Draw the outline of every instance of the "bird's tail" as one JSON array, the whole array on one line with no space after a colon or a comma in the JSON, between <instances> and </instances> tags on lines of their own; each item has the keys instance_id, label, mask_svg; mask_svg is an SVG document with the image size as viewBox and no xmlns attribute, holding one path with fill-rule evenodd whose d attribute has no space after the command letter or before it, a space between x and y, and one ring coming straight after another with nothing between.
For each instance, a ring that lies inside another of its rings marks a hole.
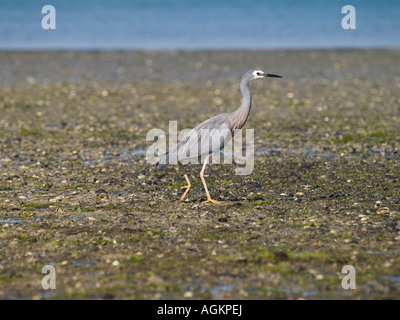
<instances>
[{"instance_id":1,"label":"bird's tail","mask_svg":"<svg viewBox=\"0 0 400 320\"><path fill-rule=\"evenodd\" d=\"M169 154L167 153L165 154L164 154L158 162L156 166L157 169L160 169L168 165L169 163Z\"/></svg>"}]
</instances>

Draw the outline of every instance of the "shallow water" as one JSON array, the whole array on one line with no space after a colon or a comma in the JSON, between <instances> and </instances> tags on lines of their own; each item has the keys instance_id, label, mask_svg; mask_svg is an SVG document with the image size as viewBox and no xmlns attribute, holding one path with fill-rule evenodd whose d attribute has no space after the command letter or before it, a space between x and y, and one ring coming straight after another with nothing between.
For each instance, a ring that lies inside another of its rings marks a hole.
<instances>
[{"instance_id":1,"label":"shallow water","mask_svg":"<svg viewBox=\"0 0 400 320\"><path fill-rule=\"evenodd\" d=\"M225 0L216 2L208 0L198 1L170 0L167 4L162 0L130 1L116 0L111 3L107 0L85 1L72 0L68 1L54 0L50 3L56 8L57 25L55 30L45 30L41 28L41 19L46 15L40 14L43 3L37 0L1 0L0 5L0 49L163 49L187 49L292 48L375 47L398 47L400 43L398 31L400 27L399 17L400 5L398 1L392 0L375 1L371 0L360 1L354 4L357 16L356 30L345 30L340 26L343 18L342 7L348 3L344 1L279 1L265 0L229 1Z\"/></svg>"},{"instance_id":2,"label":"shallow water","mask_svg":"<svg viewBox=\"0 0 400 320\"><path fill-rule=\"evenodd\" d=\"M26 222L22 219L17 217L0 217L0 223L6 223L11 224L18 223L22 223Z\"/></svg>"}]
</instances>

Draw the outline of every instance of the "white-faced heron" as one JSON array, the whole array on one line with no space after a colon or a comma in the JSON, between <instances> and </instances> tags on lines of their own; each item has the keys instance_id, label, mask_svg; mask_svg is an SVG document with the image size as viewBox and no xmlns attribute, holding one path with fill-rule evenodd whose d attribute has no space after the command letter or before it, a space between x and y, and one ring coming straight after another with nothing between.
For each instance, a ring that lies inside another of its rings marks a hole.
<instances>
[{"instance_id":1,"label":"white-faced heron","mask_svg":"<svg viewBox=\"0 0 400 320\"><path fill-rule=\"evenodd\" d=\"M181 162L185 160L193 159L197 159L203 162L203 166L200 175L207 196L207 200L202 203L219 203L219 201L212 199L209 193L204 177L204 173L206 166L209 161L211 156L221 151L228 140L231 139L237 129L241 129L246 122L250 112L251 106L251 94L249 88L249 83L253 80L269 77L283 78L278 75L266 73L260 70L250 70L244 74L240 84L240 88L242 95L242 102L239 108L235 112L219 114L199 124L194 128L182 139L177 144L171 151L163 155L157 164L157 168L161 168L171 163L177 163L182 171L188 185L181 188L186 189L180 200L184 200L191 188L191 184L188 176ZM210 143L214 136L218 137L218 143Z\"/></svg>"}]
</instances>

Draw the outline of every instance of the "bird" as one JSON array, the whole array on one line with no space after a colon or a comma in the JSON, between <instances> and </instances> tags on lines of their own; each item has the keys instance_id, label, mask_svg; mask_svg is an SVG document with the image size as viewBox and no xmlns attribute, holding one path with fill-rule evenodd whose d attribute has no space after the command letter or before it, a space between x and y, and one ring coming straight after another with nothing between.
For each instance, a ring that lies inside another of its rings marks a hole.
<instances>
[{"instance_id":1,"label":"bird","mask_svg":"<svg viewBox=\"0 0 400 320\"><path fill-rule=\"evenodd\" d=\"M251 95L249 85L251 81L268 77L275 78L282 78L282 76L275 74L267 73L261 70L251 69L244 74L240 83L240 89L242 96L241 104L235 111L228 113L223 113L210 118L197 125L184 136L174 147L171 151L162 155L156 166L157 170L173 163L177 163L185 178L187 185L182 187L185 191L179 200L183 201L191 189L191 183L183 165L181 162L196 158L203 161L203 165L200 172L200 176L207 198L203 203L212 203L216 204L222 202L211 198L204 176L205 169L213 154L218 153L223 149L225 144L232 138L237 129L241 129L247 121L251 107ZM210 140L216 135L220 136L219 142L210 144Z\"/></svg>"}]
</instances>

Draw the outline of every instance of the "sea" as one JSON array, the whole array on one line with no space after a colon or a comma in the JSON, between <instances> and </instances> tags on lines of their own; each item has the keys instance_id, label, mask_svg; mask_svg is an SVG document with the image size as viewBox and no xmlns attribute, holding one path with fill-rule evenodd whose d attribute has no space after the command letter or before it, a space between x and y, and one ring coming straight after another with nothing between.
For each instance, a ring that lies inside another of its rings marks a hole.
<instances>
[{"instance_id":1,"label":"sea","mask_svg":"<svg viewBox=\"0 0 400 320\"><path fill-rule=\"evenodd\" d=\"M197 50L272 49L357 48L400 48L400 0L189 0L0 0L0 50ZM50 5L54 10L41 12L46 5ZM349 4L353 10L345 10Z\"/></svg>"}]
</instances>

